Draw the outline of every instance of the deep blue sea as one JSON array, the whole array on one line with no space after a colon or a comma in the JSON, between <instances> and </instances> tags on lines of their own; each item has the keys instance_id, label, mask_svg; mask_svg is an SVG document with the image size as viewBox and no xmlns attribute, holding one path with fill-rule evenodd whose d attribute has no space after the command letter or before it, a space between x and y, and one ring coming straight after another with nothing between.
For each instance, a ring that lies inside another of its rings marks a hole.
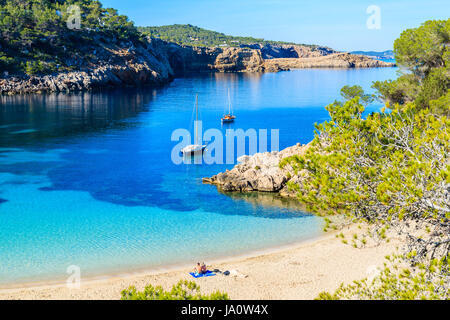
<instances>
[{"instance_id":1,"label":"deep blue sea","mask_svg":"<svg viewBox=\"0 0 450 320\"><path fill-rule=\"evenodd\" d=\"M67 268L72 265L80 266L82 278L203 261L285 245L319 236L322 231L322 220L304 212L295 201L282 200L270 194L224 194L217 191L215 186L201 184L201 178L232 168L233 164L174 164L171 160L171 150L177 142L171 141L172 130L180 128L192 129L195 94L199 97L200 114L204 129L215 128L223 132L227 129L279 129L279 149L298 143L308 143L313 137L314 123L328 120L324 106L339 98L339 89L345 85L359 84L369 90L372 81L396 78L396 68L354 70L314 69L262 74L197 74L177 79L162 88L112 90L99 93L88 93L0 96L0 287L24 283L66 279ZM234 124L222 126L220 120L227 103L228 91L237 118ZM381 104L375 102L366 112L379 110Z\"/></svg>"}]
</instances>

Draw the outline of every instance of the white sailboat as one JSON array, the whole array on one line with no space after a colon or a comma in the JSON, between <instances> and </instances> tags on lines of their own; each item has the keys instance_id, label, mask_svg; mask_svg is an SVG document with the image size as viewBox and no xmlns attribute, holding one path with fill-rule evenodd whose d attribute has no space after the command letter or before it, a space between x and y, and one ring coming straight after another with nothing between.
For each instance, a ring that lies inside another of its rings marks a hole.
<instances>
[{"instance_id":1,"label":"white sailboat","mask_svg":"<svg viewBox=\"0 0 450 320\"><path fill-rule=\"evenodd\" d=\"M190 155L194 154L201 153L205 150L206 146L206 145L201 144L201 138L199 141L198 128L198 95L196 95L196 101L195 105L196 111L196 119L194 122L195 130L194 128L195 133L194 138L194 144L188 145L181 150L181 152L185 155Z\"/></svg>"}]
</instances>

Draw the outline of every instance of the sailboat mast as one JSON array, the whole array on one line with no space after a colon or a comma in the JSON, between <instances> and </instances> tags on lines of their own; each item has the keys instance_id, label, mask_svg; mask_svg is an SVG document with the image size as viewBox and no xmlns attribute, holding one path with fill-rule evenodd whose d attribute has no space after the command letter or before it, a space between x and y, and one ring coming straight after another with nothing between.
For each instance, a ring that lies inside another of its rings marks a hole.
<instances>
[{"instance_id":1,"label":"sailboat mast","mask_svg":"<svg viewBox=\"0 0 450 320\"><path fill-rule=\"evenodd\" d=\"M229 115L231 115L231 105L230 92L228 88L228 97L229 111Z\"/></svg>"},{"instance_id":2,"label":"sailboat mast","mask_svg":"<svg viewBox=\"0 0 450 320\"><path fill-rule=\"evenodd\" d=\"M195 144L198 144L198 94L196 94L196 120L195 125L196 129L195 136Z\"/></svg>"}]
</instances>

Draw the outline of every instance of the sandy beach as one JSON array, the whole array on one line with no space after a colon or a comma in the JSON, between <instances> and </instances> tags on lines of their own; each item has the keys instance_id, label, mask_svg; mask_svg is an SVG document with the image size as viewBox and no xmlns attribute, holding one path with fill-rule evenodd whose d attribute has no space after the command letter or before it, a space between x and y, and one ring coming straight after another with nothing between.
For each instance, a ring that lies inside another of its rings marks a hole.
<instances>
[{"instance_id":1,"label":"sandy beach","mask_svg":"<svg viewBox=\"0 0 450 320\"><path fill-rule=\"evenodd\" d=\"M236 270L241 274L247 276L227 276L220 274L212 277L193 279L188 273L191 268L181 268L173 271L114 277L101 280L82 281L80 289L68 289L65 284L14 289L8 289L0 290L0 299L120 299L120 291L134 284L139 290L147 284L159 285L168 288L182 279L193 280L199 284L203 293L220 290L228 293L231 299L314 299L322 291L332 292L342 283L347 283L367 277L374 270L374 266L378 267L382 266L386 256L394 251L400 242L394 240L389 243L383 243L379 245L369 245L364 248L354 248L347 244L342 243L342 239L336 237L336 232L326 234L318 239L283 248L267 253L244 258L232 258L209 266L209 268L223 270ZM355 226L341 231L349 238L356 232Z\"/></svg>"}]
</instances>

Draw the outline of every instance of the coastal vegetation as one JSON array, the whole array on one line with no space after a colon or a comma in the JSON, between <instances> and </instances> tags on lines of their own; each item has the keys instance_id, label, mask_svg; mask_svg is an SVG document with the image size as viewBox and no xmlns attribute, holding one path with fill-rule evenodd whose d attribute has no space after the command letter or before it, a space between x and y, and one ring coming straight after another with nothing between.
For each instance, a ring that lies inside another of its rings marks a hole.
<instances>
[{"instance_id":1,"label":"coastal vegetation","mask_svg":"<svg viewBox=\"0 0 450 320\"><path fill-rule=\"evenodd\" d=\"M119 15L115 9L103 8L101 2L94 0L70 0L66 1L48 0L0 0L0 74L7 72L13 74L25 74L29 75L78 70L98 62L105 53L104 46L124 45L131 47L133 43L140 40L140 35L133 23L125 15ZM74 6L79 8L80 24L71 28L70 21L77 18L78 13Z\"/></svg>"},{"instance_id":2,"label":"coastal vegetation","mask_svg":"<svg viewBox=\"0 0 450 320\"><path fill-rule=\"evenodd\" d=\"M419 28L405 30L394 44L394 51L397 63L407 71L395 80L375 82L373 87L378 90L380 98L393 105L397 104L404 105L412 101L418 109L430 108L432 112L449 114L448 102L450 98L448 94L448 90L450 86L450 52L449 48L450 38L450 20L442 21L427 21Z\"/></svg>"},{"instance_id":3,"label":"coastal vegetation","mask_svg":"<svg viewBox=\"0 0 450 320\"><path fill-rule=\"evenodd\" d=\"M365 106L372 99L358 87L346 87L342 89L343 102L337 101L327 106L331 120L317 125L315 137L306 153L286 158L280 163L281 167L291 165L302 178L302 183L289 185L297 192L299 200L307 204L310 209L325 216L345 215L351 222L363 222L368 228L366 236L381 241L389 241L390 235L402 236L406 242L402 252L389 257L380 275L371 280L366 279L347 286L343 286L334 293L321 293L320 299L450 299L450 123L449 114L450 64L449 57L450 19L446 21L427 21L419 28L407 30L395 41L394 47L397 63L408 72L393 81L377 82L373 86L378 90L378 97L387 103L383 110L364 117ZM366 238L349 240L355 246L364 246ZM327 226L331 228L333 219L327 218Z\"/></svg>"},{"instance_id":4,"label":"coastal vegetation","mask_svg":"<svg viewBox=\"0 0 450 320\"><path fill-rule=\"evenodd\" d=\"M168 291L164 290L160 285L155 287L151 285L146 286L143 291L137 291L136 287L133 286L121 292L121 300L229 300L228 294L217 291L210 294L203 294L200 292L200 288L195 282L189 281L183 281L181 280Z\"/></svg>"},{"instance_id":5,"label":"coastal vegetation","mask_svg":"<svg viewBox=\"0 0 450 320\"><path fill-rule=\"evenodd\" d=\"M185 45L201 47L215 47L219 46L238 47L242 45L259 44L265 45L268 44L289 44L294 45L295 43L279 41L272 41L259 38L226 35L218 32L205 29L188 24L173 24L175 25L140 27L137 29L144 34L154 38L159 38L163 40L176 43L180 45ZM315 47L314 45L304 45L302 46Z\"/></svg>"}]
</instances>

